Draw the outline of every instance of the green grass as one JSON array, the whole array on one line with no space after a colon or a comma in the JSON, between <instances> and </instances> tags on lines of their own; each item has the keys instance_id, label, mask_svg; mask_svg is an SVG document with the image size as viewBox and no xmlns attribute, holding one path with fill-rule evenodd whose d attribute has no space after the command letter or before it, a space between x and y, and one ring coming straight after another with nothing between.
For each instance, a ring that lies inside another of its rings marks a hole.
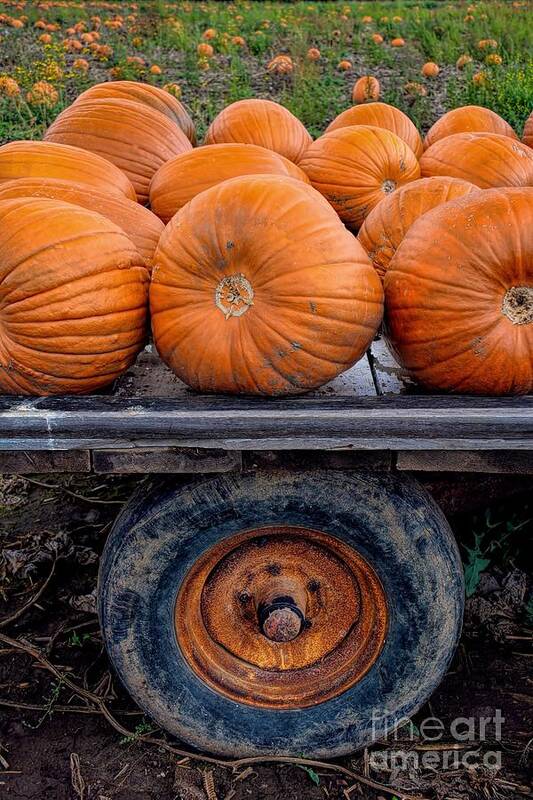
<instances>
[{"instance_id":1,"label":"green grass","mask_svg":"<svg viewBox=\"0 0 533 800\"><path fill-rule=\"evenodd\" d=\"M178 83L202 136L211 119L228 103L251 96L268 97L282 102L305 123L314 137L320 134L335 115L350 105L351 87L358 76L371 73L380 79L383 100L401 107L424 132L443 111L466 103L487 105L508 120L519 134L533 106L533 67L527 35L533 26L527 3L482 2L478 3L412 2L355 3L351 2L187 2L169 3L153 0L139 3L137 9L124 2L111 9L97 3L43 10L30 1L21 10L0 1L0 76L15 78L21 89L19 100L0 96L0 141L40 137L55 115L89 85L116 77L149 81L157 84ZM91 17L97 14L101 19L99 43L112 46L113 54L102 61L87 47L76 53L64 52L63 39L80 37L66 33L69 27L84 19L92 29ZM27 92L39 80L50 80L60 95L52 107L25 102ZM209 70L202 70L195 50L207 28L214 28L218 33L211 42L216 53L208 60ZM292 75L274 76L267 72L268 60L280 53L290 54L295 66ZM497 39L502 65L489 66L484 63L486 54L476 46L481 38ZM34 24L39 20L60 25L60 30L51 33L53 43L45 46L38 40L43 31ZM442 71L436 79L424 79L419 71L426 60L437 61ZM423 84L428 95L414 99L404 89L408 80ZM454 64L461 54L470 54L475 62L462 72ZM74 61L81 57L89 63L88 73L79 75L73 68ZM317 47L322 54L316 65L305 58L308 47ZM27 19L23 28L13 28L1 15ZM351 60L353 69L343 74L336 68L341 57ZM389 46L392 37L403 36L407 45L399 50ZM481 70L487 74L485 85L473 84L472 74ZM140 56L145 62L144 68L127 62L128 56ZM120 15L123 25L116 30L105 25ZM370 37L378 31L385 39L384 44L375 44ZM162 69L162 75L154 76L148 70L154 63ZM245 47L232 44L232 36L244 37ZM61 77L53 77L55 65L63 71ZM362 23L367 14L373 18L371 23Z\"/></svg>"}]
</instances>

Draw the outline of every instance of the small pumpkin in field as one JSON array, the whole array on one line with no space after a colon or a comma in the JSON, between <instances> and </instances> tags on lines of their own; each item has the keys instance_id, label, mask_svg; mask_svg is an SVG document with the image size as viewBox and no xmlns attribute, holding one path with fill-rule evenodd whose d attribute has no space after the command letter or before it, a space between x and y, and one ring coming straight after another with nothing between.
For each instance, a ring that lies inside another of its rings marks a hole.
<instances>
[{"instance_id":1,"label":"small pumpkin in field","mask_svg":"<svg viewBox=\"0 0 533 800\"><path fill-rule=\"evenodd\" d=\"M200 57L207 58L211 58L214 54L214 48L208 43L203 42L197 45L197 53Z\"/></svg>"},{"instance_id":2,"label":"small pumpkin in field","mask_svg":"<svg viewBox=\"0 0 533 800\"><path fill-rule=\"evenodd\" d=\"M173 217L161 237L150 292L153 335L160 356L182 380L198 391L277 395L301 393L326 383L361 358L376 331L382 315L382 293L380 282L363 249L342 224L327 202L308 185L296 179L256 174L225 181L196 196Z\"/></svg>"},{"instance_id":3,"label":"small pumpkin in field","mask_svg":"<svg viewBox=\"0 0 533 800\"><path fill-rule=\"evenodd\" d=\"M227 143L200 147L169 160L155 174L150 186L150 207L166 224L177 211L199 193L225 180L248 174L275 174L292 177L308 183L309 179L299 167L278 153L256 145L232 143Z\"/></svg>"},{"instance_id":4,"label":"small pumpkin in field","mask_svg":"<svg viewBox=\"0 0 533 800\"><path fill-rule=\"evenodd\" d=\"M125 173L109 161L94 153L77 147L48 142L19 140L0 146L0 186L3 182L23 178L46 177L70 180L81 186L135 200L136 194L133 186Z\"/></svg>"},{"instance_id":5,"label":"small pumpkin in field","mask_svg":"<svg viewBox=\"0 0 533 800\"><path fill-rule=\"evenodd\" d=\"M421 74L425 77L435 77L439 74L440 70L439 66L434 62L426 62L423 66L421 70Z\"/></svg>"},{"instance_id":6,"label":"small pumpkin in field","mask_svg":"<svg viewBox=\"0 0 533 800\"><path fill-rule=\"evenodd\" d=\"M436 175L446 175L469 181L483 189L507 186L533 186L533 151L518 140L504 135L485 133L457 133L438 140L425 151L420 161L422 177L430 177Z\"/></svg>"},{"instance_id":7,"label":"small pumpkin in field","mask_svg":"<svg viewBox=\"0 0 533 800\"><path fill-rule=\"evenodd\" d=\"M71 181L51 178L24 178L0 183L0 200L25 197L37 197L53 199L80 206L86 209L100 214L122 229L137 249L142 258L147 269L151 269L155 250L164 226L157 216L137 202L91 188L90 190Z\"/></svg>"},{"instance_id":8,"label":"small pumpkin in field","mask_svg":"<svg viewBox=\"0 0 533 800\"><path fill-rule=\"evenodd\" d=\"M101 215L71 204L49 199L23 197L0 201L0 393L45 395L88 392L109 384L129 367L144 344L148 275L138 252L123 231Z\"/></svg>"},{"instance_id":9,"label":"small pumpkin in field","mask_svg":"<svg viewBox=\"0 0 533 800\"><path fill-rule=\"evenodd\" d=\"M105 82L92 86L79 95L75 102L82 102L88 100L114 98L129 100L144 104L162 113L177 124L183 131L192 144L196 144L196 136L194 124L189 114L178 98L181 93L180 87L176 84L168 84L163 88L150 84L134 81L122 80Z\"/></svg>"},{"instance_id":10,"label":"small pumpkin in field","mask_svg":"<svg viewBox=\"0 0 533 800\"><path fill-rule=\"evenodd\" d=\"M205 140L206 144L218 144L228 142L258 145L279 153L293 162L297 163L312 140L311 136L300 121L285 107L273 101L258 99L248 99L235 102L223 109L213 121L208 129Z\"/></svg>"},{"instance_id":11,"label":"small pumpkin in field","mask_svg":"<svg viewBox=\"0 0 533 800\"><path fill-rule=\"evenodd\" d=\"M533 111L526 121L524 126L522 138L522 142L531 148L533 148Z\"/></svg>"},{"instance_id":12,"label":"small pumpkin in field","mask_svg":"<svg viewBox=\"0 0 533 800\"><path fill-rule=\"evenodd\" d=\"M391 40L391 46L397 48L405 46L405 41L402 37L398 37Z\"/></svg>"},{"instance_id":13,"label":"small pumpkin in field","mask_svg":"<svg viewBox=\"0 0 533 800\"><path fill-rule=\"evenodd\" d=\"M508 136L517 140L518 137L510 125L494 111L484 107L471 105L457 108L450 111L441 116L428 131L424 141L425 149L437 141L455 133L475 132L484 133L493 133Z\"/></svg>"},{"instance_id":14,"label":"small pumpkin in field","mask_svg":"<svg viewBox=\"0 0 533 800\"><path fill-rule=\"evenodd\" d=\"M419 164L412 150L395 134L383 128L361 125L335 129L317 139L307 150L299 165L308 176L313 186L324 195L345 223L353 229L358 229L371 210L387 195L406 183L420 177Z\"/></svg>"},{"instance_id":15,"label":"small pumpkin in field","mask_svg":"<svg viewBox=\"0 0 533 800\"><path fill-rule=\"evenodd\" d=\"M430 210L453 199L458 198L480 190L474 184L451 177L433 177L416 180L403 186L381 201L366 218L358 234L358 238L371 260L382 280L387 270L390 262L401 242L410 228L417 219Z\"/></svg>"},{"instance_id":16,"label":"small pumpkin in field","mask_svg":"<svg viewBox=\"0 0 533 800\"><path fill-rule=\"evenodd\" d=\"M376 102L368 104L363 104L349 108L337 116L326 129L325 133L344 127L355 125L369 125L390 130L402 139L419 158L423 153L423 145L421 137L413 122L400 109L382 102Z\"/></svg>"},{"instance_id":17,"label":"small pumpkin in field","mask_svg":"<svg viewBox=\"0 0 533 800\"><path fill-rule=\"evenodd\" d=\"M306 56L307 60L315 62L320 60L321 56L320 50L317 48L313 48L313 47L308 49Z\"/></svg>"},{"instance_id":18,"label":"small pumpkin in field","mask_svg":"<svg viewBox=\"0 0 533 800\"><path fill-rule=\"evenodd\" d=\"M267 67L268 73L280 75L293 73L294 68L294 64L291 57L287 55L279 55L272 58Z\"/></svg>"},{"instance_id":19,"label":"small pumpkin in field","mask_svg":"<svg viewBox=\"0 0 533 800\"><path fill-rule=\"evenodd\" d=\"M337 69L341 71L347 71L352 70L353 66L352 62L346 59L341 59L337 65Z\"/></svg>"},{"instance_id":20,"label":"small pumpkin in field","mask_svg":"<svg viewBox=\"0 0 533 800\"><path fill-rule=\"evenodd\" d=\"M466 66L471 63L473 63L473 59L470 55L466 54L460 55L456 62L456 68L462 70Z\"/></svg>"},{"instance_id":21,"label":"small pumpkin in field","mask_svg":"<svg viewBox=\"0 0 533 800\"><path fill-rule=\"evenodd\" d=\"M63 111L46 131L45 141L76 146L101 155L123 170L133 183L139 203L147 204L150 180L161 165L175 155L193 148L191 143L180 127L165 115L150 107L134 101L110 98L105 99L78 101Z\"/></svg>"},{"instance_id":22,"label":"small pumpkin in field","mask_svg":"<svg viewBox=\"0 0 533 800\"><path fill-rule=\"evenodd\" d=\"M417 220L408 232L392 260L385 277L386 314L386 334L390 345L400 363L416 380L429 389L475 394L496 395L530 393L533 388L533 188L508 188L477 192L437 207Z\"/></svg>"},{"instance_id":23,"label":"small pumpkin in field","mask_svg":"<svg viewBox=\"0 0 533 800\"><path fill-rule=\"evenodd\" d=\"M378 101L380 94L380 85L378 80L372 76L363 76L357 80L352 89L352 99L354 103L365 103L369 101Z\"/></svg>"}]
</instances>

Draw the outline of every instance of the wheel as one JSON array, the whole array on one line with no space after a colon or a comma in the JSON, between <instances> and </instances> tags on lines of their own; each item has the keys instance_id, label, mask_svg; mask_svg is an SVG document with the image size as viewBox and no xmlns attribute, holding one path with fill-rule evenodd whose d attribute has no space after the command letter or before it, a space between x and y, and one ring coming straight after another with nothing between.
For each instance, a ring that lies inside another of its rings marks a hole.
<instances>
[{"instance_id":1,"label":"wheel","mask_svg":"<svg viewBox=\"0 0 533 800\"><path fill-rule=\"evenodd\" d=\"M379 737L410 715L428 698L446 672L460 632L463 604L463 575L455 540L441 511L421 486L406 477L318 470L261 472L204 477L142 489L117 520L103 554L99 585L100 618L105 644L118 675L138 704L166 730L200 749L227 755L301 755L330 758L351 752Z\"/></svg>"}]
</instances>

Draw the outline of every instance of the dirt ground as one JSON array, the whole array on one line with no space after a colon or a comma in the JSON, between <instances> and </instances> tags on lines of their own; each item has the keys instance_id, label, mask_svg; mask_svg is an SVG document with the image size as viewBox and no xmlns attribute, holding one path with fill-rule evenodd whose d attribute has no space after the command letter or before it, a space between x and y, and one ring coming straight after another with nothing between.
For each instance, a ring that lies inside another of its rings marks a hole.
<instances>
[{"instance_id":1,"label":"dirt ground","mask_svg":"<svg viewBox=\"0 0 533 800\"><path fill-rule=\"evenodd\" d=\"M317 766L261 763L230 768L177 756L156 743L141 742L141 737L159 738L176 747L138 710L115 679L102 646L95 610L95 590L98 559L114 517L137 483L133 479L69 476L0 477L0 797L12 800L246 800L296 800L326 798L330 800L425 798L432 800L493 800L532 796L528 772L529 751L533 745L531 591L524 564L533 529L530 517L532 481L516 481L514 496L492 516L486 513L452 514L449 519L461 542L472 548L472 537L482 520L484 531L503 527L507 550L482 537L467 559L477 592L467 601L465 626L458 653L441 687L414 719L403 748L418 756L430 750L437 754L435 766L410 765L396 771L376 768L375 758L392 747L384 743L338 763L358 777ZM498 708L503 716L501 741L489 726L486 738L475 729L473 742L459 743L447 736L433 746L422 739L418 727L426 717L439 717L446 727L456 718L493 717ZM476 753L469 766L454 762L468 749ZM484 758L487 753L500 754L501 766ZM444 505L454 512L453 503L441 492ZM111 709L111 720L103 715L102 707Z\"/></svg>"}]
</instances>

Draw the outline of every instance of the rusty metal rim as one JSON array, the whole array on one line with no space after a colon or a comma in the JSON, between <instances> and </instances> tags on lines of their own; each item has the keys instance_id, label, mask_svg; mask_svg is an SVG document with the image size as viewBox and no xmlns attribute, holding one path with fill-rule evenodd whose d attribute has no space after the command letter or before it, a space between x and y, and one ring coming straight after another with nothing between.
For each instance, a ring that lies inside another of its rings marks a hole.
<instances>
[{"instance_id":1,"label":"rusty metal rim","mask_svg":"<svg viewBox=\"0 0 533 800\"><path fill-rule=\"evenodd\" d=\"M267 526L237 533L205 551L189 570L177 594L174 618L177 643L186 661L198 677L215 691L233 700L253 706L277 709L293 709L311 706L337 696L361 680L377 659L386 639L387 623L387 605L384 590L373 568L358 552L336 537L321 531L293 526ZM291 640L277 641L267 638L261 624L264 599L276 595L278 584L290 593L295 609L302 619L301 631Z\"/></svg>"}]
</instances>

